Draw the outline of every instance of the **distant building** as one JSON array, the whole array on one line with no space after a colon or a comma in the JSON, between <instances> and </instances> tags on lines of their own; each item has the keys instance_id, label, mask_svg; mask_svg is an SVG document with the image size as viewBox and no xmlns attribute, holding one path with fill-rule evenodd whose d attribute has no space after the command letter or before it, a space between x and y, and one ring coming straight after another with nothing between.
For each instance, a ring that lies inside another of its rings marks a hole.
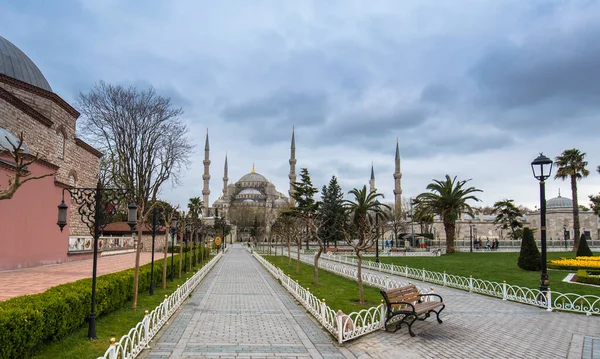
<instances>
[{"instance_id":1,"label":"distant building","mask_svg":"<svg viewBox=\"0 0 600 359\"><path fill-rule=\"evenodd\" d=\"M43 159L27 168L34 175L51 173L55 176L28 182L17 191L12 199L0 201L0 270L29 267L84 258L89 251L70 251L70 241L75 242L91 238L88 228L82 222L76 209L70 204L70 196L65 195L65 201L70 208L69 224L61 234L57 224L57 206L61 200L62 189L70 186L85 187L95 187L98 177L101 153L76 136L76 121L81 114L54 92L40 70L20 49L0 35L0 143L8 147L7 137L14 143L19 133L24 133L26 150L33 155L38 155ZM8 177L14 173L14 165L7 151L0 151L0 186L6 189Z\"/></svg>"}]
</instances>

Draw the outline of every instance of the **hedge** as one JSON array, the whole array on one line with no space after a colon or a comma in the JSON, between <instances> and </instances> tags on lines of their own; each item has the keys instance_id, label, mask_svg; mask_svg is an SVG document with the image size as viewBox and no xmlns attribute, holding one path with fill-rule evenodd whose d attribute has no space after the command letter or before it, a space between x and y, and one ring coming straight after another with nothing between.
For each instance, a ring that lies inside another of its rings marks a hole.
<instances>
[{"instance_id":1,"label":"hedge","mask_svg":"<svg viewBox=\"0 0 600 359\"><path fill-rule=\"evenodd\" d=\"M577 281L578 283L582 283L600 285L600 273L599 271L579 270L577 272ZM594 276L590 276L591 273Z\"/></svg>"},{"instance_id":2,"label":"hedge","mask_svg":"<svg viewBox=\"0 0 600 359\"><path fill-rule=\"evenodd\" d=\"M60 285L39 294L16 297L0 303L0 358L27 358L46 342L60 339L86 323L89 318L91 306L91 277L74 282ZM107 314L121 308L132 299L134 268L97 277L96 300L96 317ZM139 267L138 293L149 289L151 263ZM156 259L154 266L154 278L162 278L163 259ZM179 259L178 254L175 259L175 268L178 272ZM170 257L167 263L167 271L170 272L171 262Z\"/></svg>"}]
</instances>

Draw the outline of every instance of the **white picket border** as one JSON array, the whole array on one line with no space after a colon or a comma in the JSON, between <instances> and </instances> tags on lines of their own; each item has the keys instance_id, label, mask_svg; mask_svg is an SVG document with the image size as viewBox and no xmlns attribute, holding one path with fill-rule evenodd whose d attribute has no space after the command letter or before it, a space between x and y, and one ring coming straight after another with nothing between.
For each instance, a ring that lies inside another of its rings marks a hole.
<instances>
[{"instance_id":1,"label":"white picket border","mask_svg":"<svg viewBox=\"0 0 600 359\"><path fill-rule=\"evenodd\" d=\"M304 307L337 339L340 344L347 341L383 328L387 312L386 306L382 302L380 305L345 315L341 310L336 311L327 306L325 300L320 300L304 288L294 281L279 268L274 266L254 250L253 255ZM368 273L362 273L363 284L386 290L410 284L410 282L402 282ZM320 261L318 266L323 269L355 281L357 280L357 270L351 267ZM433 293L429 291L423 288L419 288L420 293ZM301 257L301 261L311 265L310 261ZM425 296L423 300L430 300L431 296Z\"/></svg>"},{"instance_id":2,"label":"white picket border","mask_svg":"<svg viewBox=\"0 0 600 359\"><path fill-rule=\"evenodd\" d=\"M390 274L460 289L516 302L541 307L549 311L557 310L574 312L589 315L600 315L600 296L590 295L583 295L575 293L565 293L549 290L545 293L535 289L507 284L505 280L501 283L471 277L466 277L414 268L385 263L379 263L363 259L361 267ZM331 254L320 258L353 266L357 266L357 259L350 257Z\"/></svg>"},{"instance_id":3,"label":"white picket border","mask_svg":"<svg viewBox=\"0 0 600 359\"><path fill-rule=\"evenodd\" d=\"M135 358L141 353L143 349L148 349L152 339L173 314L190 295L201 281L222 256L224 254L220 252L190 278L181 285L169 296L165 296L165 300L151 312L146 311L144 319L141 321L117 342L113 338L108 349L103 356L97 359L131 359Z\"/></svg>"}]
</instances>

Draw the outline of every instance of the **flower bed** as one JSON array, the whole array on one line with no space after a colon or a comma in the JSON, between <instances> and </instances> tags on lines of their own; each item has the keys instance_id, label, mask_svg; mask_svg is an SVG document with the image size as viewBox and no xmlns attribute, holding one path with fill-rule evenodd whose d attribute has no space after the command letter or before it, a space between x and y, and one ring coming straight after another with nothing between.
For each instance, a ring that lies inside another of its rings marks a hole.
<instances>
[{"instance_id":1,"label":"flower bed","mask_svg":"<svg viewBox=\"0 0 600 359\"><path fill-rule=\"evenodd\" d=\"M596 256L592 257L587 257L567 258L563 258L555 260L551 260L548 265L548 268L559 269L570 269L574 270L585 269L600 269L600 256Z\"/></svg>"},{"instance_id":2,"label":"flower bed","mask_svg":"<svg viewBox=\"0 0 600 359\"><path fill-rule=\"evenodd\" d=\"M578 270L577 275L577 282L580 283L592 284L596 285L600 285L600 271L593 271L587 270L581 269L583 270Z\"/></svg>"}]
</instances>

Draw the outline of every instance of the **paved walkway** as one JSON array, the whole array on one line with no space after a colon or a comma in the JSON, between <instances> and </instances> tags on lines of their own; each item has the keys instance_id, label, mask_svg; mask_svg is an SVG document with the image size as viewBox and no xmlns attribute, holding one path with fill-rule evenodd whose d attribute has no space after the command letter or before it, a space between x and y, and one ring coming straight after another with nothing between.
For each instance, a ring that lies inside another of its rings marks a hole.
<instances>
[{"instance_id":1,"label":"paved walkway","mask_svg":"<svg viewBox=\"0 0 600 359\"><path fill-rule=\"evenodd\" d=\"M377 331L339 346L332 336L320 326L246 250L234 245L215 267L153 344L142 356L149 359L166 358L230 358L234 357L257 358L511 358L598 358L600 353L600 317L565 313L547 312L542 309L448 288L436 287L436 292L442 295L448 307L442 312L443 325L433 320L415 323L413 329L418 335L412 339L405 328L395 333ZM427 287L432 284L414 282Z\"/></svg>"},{"instance_id":2,"label":"paved walkway","mask_svg":"<svg viewBox=\"0 0 600 359\"><path fill-rule=\"evenodd\" d=\"M30 268L6 271L0 271L0 301L23 295L41 293L52 287L62 284L76 281L80 279L92 277L92 271L93 259L76 261ZM122 254L98 257L97 275L99 276L135 267L135 253ZM151 259L151 252L142 252L140 255L140 265L150 263ZM155 260L162 257L162 253L155 253Z\"/></svg>"},{"instance_id":3,"label":"paved walkway","mask_svg":"<svg viewBox=\"0 0 600 359\"><path fill-rule=\"evenodd\" d=\"M230 358L234 357L257 358L355 358L346 348L339 348L330 335L322 329L270 274L239 245L232 245L229 251L211 271L162 334L159 339L155 340L149 353L141 356L149 359L168 358Z\"/></svg>"}]
</instances>

